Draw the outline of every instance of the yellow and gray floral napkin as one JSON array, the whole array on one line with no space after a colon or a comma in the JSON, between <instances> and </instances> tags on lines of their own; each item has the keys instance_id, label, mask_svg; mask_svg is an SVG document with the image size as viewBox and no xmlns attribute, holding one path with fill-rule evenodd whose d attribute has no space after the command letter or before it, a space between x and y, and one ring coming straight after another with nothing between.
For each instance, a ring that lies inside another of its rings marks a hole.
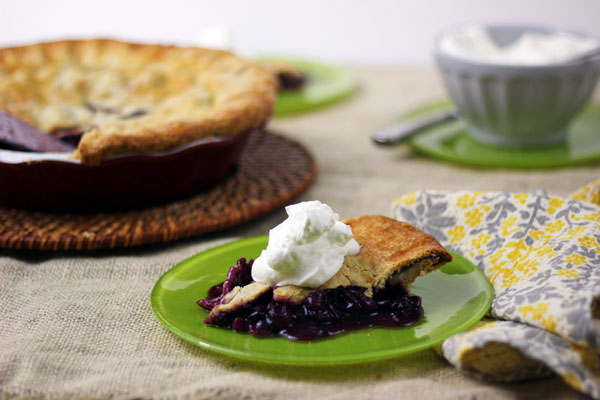
<instances>
[{"instance_id":1,"label":"yellow and gray floral napkin","mask_svg":"<svg viewBox=\"0 0 600 400\"><path fill-rule=\"evenodd\" d=\"M442 344L441 351L445 358L456 367L487 380L510 382L547 376L553 372L559 375L571 386L595 398L600 398L600 205L600 180L577 191L569 200L545 193L463 192L421 191L400 197L392 206L393 217L413 224L433 235L446 247L467 257L483 271L494 287L495 297L491 309L492 318L483 321L471 330L451 337Z\"/></svg>"}]
</instances>

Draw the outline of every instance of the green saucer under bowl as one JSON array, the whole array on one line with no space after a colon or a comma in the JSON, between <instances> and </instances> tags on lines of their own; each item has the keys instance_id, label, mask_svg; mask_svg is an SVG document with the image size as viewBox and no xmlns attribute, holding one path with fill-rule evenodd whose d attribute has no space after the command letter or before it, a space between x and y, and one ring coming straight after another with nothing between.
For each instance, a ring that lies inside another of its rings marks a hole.
<instances>
[{"instance_id":1,"label":"green saucer under bowl","mask_svg":"<svg viewBox=\"0 0 600 400\"><path fill-rule=\"evenodd\" d=\"M351 94L357 88L357 82L353 75L345 69L337 66L306 60L288 59L270 57L259 59L264 62L271 60L276 61L283 61L296 67L307 76L307 80L303 87L299 90L284 90L279 93L274 113L275 116L284 116L311 111L331 104L339 101Z\"/></svg>"},{"instance_id":2,"label":"green saucer under bowl","mask_svg":"<svg viewBox=\"0 0 600 400\"><path fill-rule=\"evenodd\" d=\"M572 123L569 128L567 139L562 144L538 148L512 148L496 147L480 143L470 138L462 121L456 120L431 127L410 138L407 142L416 152L439 159L468 166L479 167L526 169L543 168L554 168L586 164L600 161L600 105L592 103L585 107ZM448 102L437 102L417 109L405 115L402 120L418 119L445 110L449 110L452 105Z\"/></svg>"}]
</instances>

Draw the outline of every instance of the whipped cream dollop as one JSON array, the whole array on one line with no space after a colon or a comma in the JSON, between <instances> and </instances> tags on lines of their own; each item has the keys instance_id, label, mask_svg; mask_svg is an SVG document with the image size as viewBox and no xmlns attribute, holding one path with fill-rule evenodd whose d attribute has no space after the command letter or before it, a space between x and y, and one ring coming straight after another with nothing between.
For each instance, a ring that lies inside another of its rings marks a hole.
<instances>
[{"instance_id":1,"label":"whipped cream dollop","mask_svg":"<svg viewBox=\"0 0 600 400\"><path fill-rule=\"evenodd\" d=\"M514 42L505 46L498 45L491 37L488 31L481 26L466 26L447 33L440 38L439 45L440 50L449 55L473 61L509 65L547 65L567 61L592 50L600 45L597 39L577 35L566 32L557 32L550 34L546 34L531 32L524 33Z\"/></svg>"},{"instance_id":2,"label":"whipped cream dollop","mask_svg":"<svg viewBox=\"0 0 600 400\"><path fill-rule=\"evenodd\" d=\"M360 246L353 238L351 227L341 222L338 214L333 211L331 207L318 201L308 201L285 207L288 218L269 232L269 239L267 247L253 263L252 276L255 281L264 283L272 286L292 285L315 288L321 285L331 278L341 268L345 256L359 254Z\"/></svg>"}]
</instances>

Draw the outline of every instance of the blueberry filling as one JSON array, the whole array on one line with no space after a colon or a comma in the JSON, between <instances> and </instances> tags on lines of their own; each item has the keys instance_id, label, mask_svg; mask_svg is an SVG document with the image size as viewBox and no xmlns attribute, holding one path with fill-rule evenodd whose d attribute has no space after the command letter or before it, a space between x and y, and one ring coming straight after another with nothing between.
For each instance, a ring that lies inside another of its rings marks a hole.
<instances>
[{"instance_id":1,"label":"blueberry filling","mask_svg":"<svg viewBox=\"0 0 600 400\"><path fill-rule=\"evenodd\" d=\"M57 128L46 134L12 114L6 111L0 110L0 149L4 149L21 151L44 152L71 152L77 147L86 128L82 126L69 126ZM89 102L85 102L84 106L89 112L97 114L115 114L118 119L123 120L127 120L142 117L149 112L144 109L136 109L126 113L120 113L118 109L103 106Z\"/></svg>"},{"instance_id":2,"label":"blueberry filling","mask_svg":"<svg viewBox=\"0 0 600 400\"><path fill-rule=\"evenodd\" d=\"M280 335L291 340L313 340L353 330L375 326L404 327L418 322L423 316L420 297L409 295L402 285L389 283L386 287L375 292L371 298L365 295L365 288L355 286L316 290L310 294L298 306L274 300L272 289L252 301L244 304L230 313L218 313L205 319L206 323L258 336ZM237 286L244 286L252 282L251 271L253 260L247 261L242 257L229 271L225 281L209 289L206 299L197 301L198 305L209 311L219 304L227 294Z\"/></svg>"},{"instance_id":3,"label":"blueberry filling","mask_svg":"<svg viewBox=\"0 0 600 400\"><path fill-rule=\"evenodd\" d=\"M281 88L284 90L296 91L301 89L305 84L307 80L305 74L295 74L283 72L277 73L277 78L279 82Z\"/></svg>"},{"instance_id":4,"label":"blueberry filling","mask_svg":"<svg viewBox=\"0 0 600 400\"><path fill-rule=\"evenodd\" d=\"M4 149L21 151L42 152L69 152L73 150L73 147L55 138L45 134L36 128L8 112L0 110L0 148Z\"/></svg>"},{"instance_id":5,"label":"blueberry filling","mask_svg":"<svg viewBox=\"0 0 600 400\"><path fill-rule=\"evenodd\" d=\"M81 127L74 126L76 127L60 128L49 132L49 135L54 138L75 148L77 147L80 141L84 131L85 130Z\"/></svg>"},{"instance_id":6,"label":"blueberry filling","mask_svg":"<svg viewBox=\"0 0 600 400\"><path fill-rule=\"evenodd\" d=\"M77 147L85 130L84 127L78 126L61 128L49 132L49 134L52 138L57 139L66 144L75 148ZM147 111L139 109L126 114L121 114L118 118L122 120L137 118L146 115ZM118 112L113 109L107 108L100 108L95 106L90 103L86 103L85 105L88 109L97 113L100 112L111 114L115 114Z\"/></svg>"}]
</instances>

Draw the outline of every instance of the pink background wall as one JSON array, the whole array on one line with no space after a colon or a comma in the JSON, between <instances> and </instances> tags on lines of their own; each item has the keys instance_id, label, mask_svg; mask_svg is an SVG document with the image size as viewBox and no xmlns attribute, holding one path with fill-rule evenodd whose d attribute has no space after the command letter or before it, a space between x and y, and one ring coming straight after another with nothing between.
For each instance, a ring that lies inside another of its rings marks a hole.
<instances>
[{"instance_id":1,"label":"pink background wall","mask_svg":"<svg viewBox=\"0 0 600 400\"><path fill-rule=\"evenodd\" d=\"M130 40L193 43L204 29L212 27L228 32L235 51L248 56L269 53L303 56L338 62L387 65L405 63L422 65L431 63L431 43L436 33L445 27L468 21L513 22L529 22L554 26L563 26L600 36L600 0L455 0L451 1L415 0L304 0L300 1L252 0L195 1L177 0L152 1L130 0L77 1L71 0L0 0L0 45L4 46L36 41L70 37L114 37Z\"/></svg>"}]
</instances>

